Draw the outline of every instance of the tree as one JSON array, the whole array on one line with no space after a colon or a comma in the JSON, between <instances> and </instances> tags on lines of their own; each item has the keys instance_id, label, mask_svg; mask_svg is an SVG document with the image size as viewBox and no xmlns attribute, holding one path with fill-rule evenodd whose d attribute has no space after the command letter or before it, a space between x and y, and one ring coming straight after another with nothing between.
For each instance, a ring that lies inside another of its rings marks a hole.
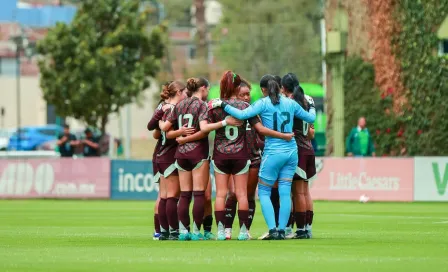
<instances>
[{"instance_id":1,"label":"tree","mask_svg":"<svg viewBox=\"0 0 448 272\"><path fill-rule=\"evenodd\" d=\"M223 19L219 29L215 32L215 36L219 43L219 49L217 56L221 63L225 64L226 68L233 69L244 76L252 80L258 80L264 74L273 74L282 75L288 72L295 72L300 79L309 82L321 82L321 67L320 36L319 21L321 14L319 1L312 1L302 0L298 1L280 0L276 1L266 0L255 0L239 1L237 5L233 0L222 0L223 10Z\"/></svg>"},{"instance_id":2,"label":"tree","mask_svg":"<svg viewBox=\"0 0 448 272\"><path fill-rule=\"evenodd\" d=\"M205 7L204 0L195 0L195 16L196 20L197 38L197 46L196 44L197 49L196 49L199 60L200 59L206 60L208 56L207 51L207 27L205 19Z\"/></svg>"},{"instance_id":3,"label":"tree","mask_svg":"<svg viewBox=\"0 0 448 272\"><path fill-rule=\"evenodd\" d=\"M200 74L200 76L207 78L209 77L208 60L208 55L207 32L207 25L205 17L205 5L204 0L195 0L194 3L195 9L196 35L195 39L196 47L196 52L198 61L196 67L202 69L196 69Z\"/></svg>"},{"instance_id":4,"label":"tree","mask_svg":"<svg viewBox=\"0 0 448 272\"><path fill-rule=\"evenodd\" d=\"M81 0L78 12L70 25L60 23L50 30L47 36L38 45L38 51L42 56L39 64L41 75L41 86L43 90L45 100L50 104L55 105L57 114L64 117L69 116L85 122L90 126L99 127L104 135L109 115L118 112L123 106L139 99L145 89L149 87L149 77L155 75L159 69L159 61L162 57L164 49L160 31L157 27L150 32L147 27L148 12L140 10L139 0Z\"/></svg>"}]
</instances>

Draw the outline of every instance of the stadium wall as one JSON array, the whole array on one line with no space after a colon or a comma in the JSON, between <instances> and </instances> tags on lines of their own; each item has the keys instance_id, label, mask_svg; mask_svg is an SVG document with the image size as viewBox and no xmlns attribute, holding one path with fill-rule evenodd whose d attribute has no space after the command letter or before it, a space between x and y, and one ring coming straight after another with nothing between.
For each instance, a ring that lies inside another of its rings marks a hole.
<instances>
[{"instance_id":1,"label":"stadium wall","mask_svg":"<svg viewBox=\"0 0 448 272\"><path fill-rule=\"evenodd\" d=\"M152 172L152 160L111 160L107 158L86 158L82 159L48 158L46 159L0 159L0 199L57 198L86 199L139 200L156 200L159 188L154 179ZM313 198L317 200L358 201L361 196L367 196L372 201L401 201L405 202L418 201L448 201L448 157L416 157L412 158L320 158L316 159L317 178L310 182L310 186ZM213 169L211 169L213 189L215 192Z\"/></svg>"},{"instance_id":2,"label":"stadium wall","mask_svg":"<svg viewBox=\"0 0 448 272\"><path fill-rule=\"evenodd\" d=\"M4 159L0 159L0 198L47 198L96 199L101 198L106 199L110 199L110 181L109 176L111 163L109 159L105 158L65 159L54 158L52 159L13 159L15 160Z\"/></svg>"}]
</instances>

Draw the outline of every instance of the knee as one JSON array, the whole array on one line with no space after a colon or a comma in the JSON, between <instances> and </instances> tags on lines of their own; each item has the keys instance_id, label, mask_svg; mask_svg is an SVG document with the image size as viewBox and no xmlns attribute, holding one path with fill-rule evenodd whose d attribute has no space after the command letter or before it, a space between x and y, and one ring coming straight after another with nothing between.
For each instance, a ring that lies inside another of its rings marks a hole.
<instances>
[{"instance_id":1,"label":"knee","mask_svg":"<svg viewBox=\"0 0 448 272\"><path fill-rule=\"evenodd\" d=\"M263 196L270 196L272 188L262 184L259 184L258 187L258 194L260 197Z\"/></svg>"},{"instance_id":2,"label":"knee","mask_svg":"<svg viewBox=\"0 0 448 272\"><path fill-rule=\"evenodd\" d=\"M310 196L310 192L309 188L308 183L305 183L304 190L303 190L305 195Z\"/></svg>"},{"instance_id":3,"label":"knee","mask_svg":"<svg viewBox=\"0 0 448 272\"><path fill-rule=\"evenodd\" d=\"M211 202L212 200L211 194L208 194L206 191L205 196L205 201L207 202Z\"/></svg>"},{"instance_id":4,"label":"knee","mask_svg":"<svg viewBox=\"0 0 448 272\"><path fill-rule=\"evenodd\" d=\"M237 200L239 201L243 200L247 200L247 192L237 192L236 195Z\"/></svg>"},{"instance_id":5,"label":"knee","mask_svg":"<svg viewBox=\"0 0 448 272\"><path fill-rule=\"evenodd\" d=\"M247 197L248 201L255 201L255 194L251 194L250 196L248 193Z\"/></svg>"},{"instance_id":6,"label":"knee","mask_svg":"<svg viewBox=\"0 0 448 272\"><path fill-rule=\"evenodd\" d=\"M304 198L306 195L304 191L302 190L297 190L294 195L294 197L299 198Z\"/></svg>"},{"instance_id":7,"label":"knee","mask_svg":"<svg viewBox=\"0 0 448 272\"><path fill-rule=\"evenodd\" d=\"M179 198L180 194L180 192L178 191L174 191L176 192L168 192L167 194L167 198Z\"/></svg>"},{"instance_id":8,"label":"knee","mask_svg":"<svg viewBox=\"0 0 448 272\"><path fill-rule=\"evenodd\" d=\"M220 198L225 199L227 195L227 192L222 190L217 190L216 194L216 198Z\"/></svg>"}]
</instances>

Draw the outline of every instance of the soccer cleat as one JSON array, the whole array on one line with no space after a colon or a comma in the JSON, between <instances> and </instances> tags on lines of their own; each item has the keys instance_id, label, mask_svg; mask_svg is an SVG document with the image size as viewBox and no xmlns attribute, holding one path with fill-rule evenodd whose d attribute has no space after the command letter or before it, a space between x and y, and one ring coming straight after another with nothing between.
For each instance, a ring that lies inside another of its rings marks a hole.
<instances>
[{"instance_id":1,"label":"soccer cleat","mask_svg":"<svg viewBox=\"0 0 448 272\"><path fill-rule=\"evenodd\" d=\"M271 229L273 230L269 230L269 232L265 234L258 238L260 240L279 240L278 237L279 239L279 234L277 230L275 229Z\"/></svg>"},{"instance_id":2,"label":"soccer cleat","mask_svg":"<svg viewBox=\"0 0 448 272\"><path fill-rule=\"evenodd\" d=\"M308 224L305 226L305 227L307 234L307 238L310 239L312 238L312 226Z\"/></svg>"},{"instance_id":3,"label":"soccer cleat","mask_svg":"<svg viewBox=\"0 0 448 272\"><path fill-rule=\"evenodd\" d=\"M258 236L258 240L270 240L268 239L264 239L269 236L269 232L267 232L265 233L259 237Z\"/></svg>"},{"instance_id":4,"label":"soccer cleat","mask_svg":"<svg viewBox=\"0 0 448 272\"><path fill-rule=\"evenodd\" d=\"M296 235L295 234L292 230L292 228L288 227L285 230L285 239L294 239L292 238Z\"/></svg>"},{"instance_id":5,"label":"soccer cleat","mask_svg":"<svg viewBox=\"0 0 448 272\"><path fill-rule=\"evenodd\" d=\"M220 241L225 241L226 239L226 235L224 230L218 230L217 236L217 240Z\"/></svg>"},{"instance_id":6,"label":"soccer cleat","mask_svg":"<svg viewBox=\"0 0 448 272\"><path fill-rule=\"evenodd\" d=\"M180 233L178 239L180 241L187 241L191 240L191 235L188 231L187 233Z\"/></svg>"},{"instance_id":7,"label":"soccer cleat","mask_svg":"<svg viewBox=\"0 0 448 272\"><path fill-rule=\"evenodd\" d=\"M253 238L250 233L249 230L247 233L250 241L251 240L253 239Z\"/></svg>"},{"instance_id":8,"label":"soccer cleat","mask_svg":"<svg viewBox=\"0 0 448 272\"><path fill-rule=\"evenodd\" d=\"M225 228L225 232L226 240L231 240L232 238L232 228Z\"/></svg>"},{"instance_id":9,"label":"soccer cleat","mask_svg":"<svg viewBox=\"0 0 448 272\"><path fill-rule=\"evenodd\" d=\"M195 233L191 234L191 240L194 241L198 241L205 240L205 238L203 234L199 232L200 233Z\"/></svg>"},{"instance_id":10,"label":"soccer cleat","mask_svg":"<svg viewBox=\"0 0 448 272\"><path fill-rule=\"evenodd\" d=\"M271 229L270 231L269 229L269 232L268 236L264 239L262 240L279 240L279 232L275 229Z\"/></svg>"},{"instance_id":11,"label":"soccer cleat","mask_svg":"<svg viewBox=\"0 0 448 272\"><path fill-rule=\"evenodd\" d=\"M211 232L206 231L205 230L204 235L205 240L216 240L217 237Z\"/></svg>"},{"instance_id":12,"label":"soccer cleat","mask_svg":"<svg viewBox=\"0 0 448 272\"><path fill-rule=\"evenodd\" d=\"M156 232L156 233L153 234L153 240L159 240L159 239L161 235L161 234Z\"/></svg>"},{"instance_id":13,"label":"soccer cleat","mask_svg":"<svg viewBox=\"0 0 448 272\"><path fill-rule=\"evenodd\" d=\"M177 232L171 232L168 238L168 240L173 241L179 240L179 233Z\"/></svg>"},{"instance_id":14,"label":"soccer cleat","mask_svg":"<svg viewBox=\"0 0 448 272\"><path fill-rule=\"evenodd\" d=\"M249 235L247 231L243 232L240 232L238 238L239 241L243 241L250 240Z\"/></svg>"},{"instance_id":15,"label":"soccer cleat","mask_svg":"<svg viewBox=\"0 0 448 272\"><path fill-rule=\"evenodd\" d=\"M285 230L280 230L279 229L278 234L277 240L285 240Z\"/></svg>"},{"instance_id":16,"label":"soccer cleat","mask_svg":"<svg viewBox=\"0 0 448 272\"><path fill-rule=\"evenodd\" d=\"M169 233L166 231L162 231L164 232L161 232L159 239L160 240L168 240L169 236Z\"/></svg>"},{"instance_id":17,"label":"soccer cleat","mask_svg":"<svg viewBox=\"0 0 448 272\"><path fill-rule=\"evenodd\" d=\"M219 221L217 228L218 233L217 234L217 240L222 241L226 240L226 235L224 225L220 222Z\"/></svg>"},{"instance_id":18,"label":"soccer cleat","mask_svg":"<svg viewBox=\"0 0 448 272\"><path fill-rule=\"evenodd\" d=\"M312 230L311 229L307 229L306 231L307 237L307 239L311 239L312 237Z\"/></svg>"},{"instance_id":19,"label":"soccer cleat","mask_svg":"<svg viewBox=\"0 0 448 272\"><path fill-rule=\"evenodd\" d=\"M308 238L306 230L297 230L293 239L306 239Z\"/></svg>"}]
</instances>

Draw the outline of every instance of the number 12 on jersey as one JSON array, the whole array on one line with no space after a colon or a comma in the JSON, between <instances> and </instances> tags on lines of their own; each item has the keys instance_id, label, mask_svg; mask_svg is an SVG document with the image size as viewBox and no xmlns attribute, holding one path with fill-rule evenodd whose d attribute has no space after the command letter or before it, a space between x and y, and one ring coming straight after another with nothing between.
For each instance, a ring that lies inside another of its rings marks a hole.
<instances>
[{"instance_id":1,"label":"number 12 on jersey","mask_svg":"<svg viewBox=\"0 0 448 272\"><path fill-rule=\"evenodd\" d=\"M273 129L280 132L285 133L286 124L287 126L291 121L291 117L289 113L287 112L281 112L280 114L277 112L276 111L273 115ZM278 127L278 123L279 115L283 117L284 119L280 126L280 130Z\"/></svg>"}]
</instances>

